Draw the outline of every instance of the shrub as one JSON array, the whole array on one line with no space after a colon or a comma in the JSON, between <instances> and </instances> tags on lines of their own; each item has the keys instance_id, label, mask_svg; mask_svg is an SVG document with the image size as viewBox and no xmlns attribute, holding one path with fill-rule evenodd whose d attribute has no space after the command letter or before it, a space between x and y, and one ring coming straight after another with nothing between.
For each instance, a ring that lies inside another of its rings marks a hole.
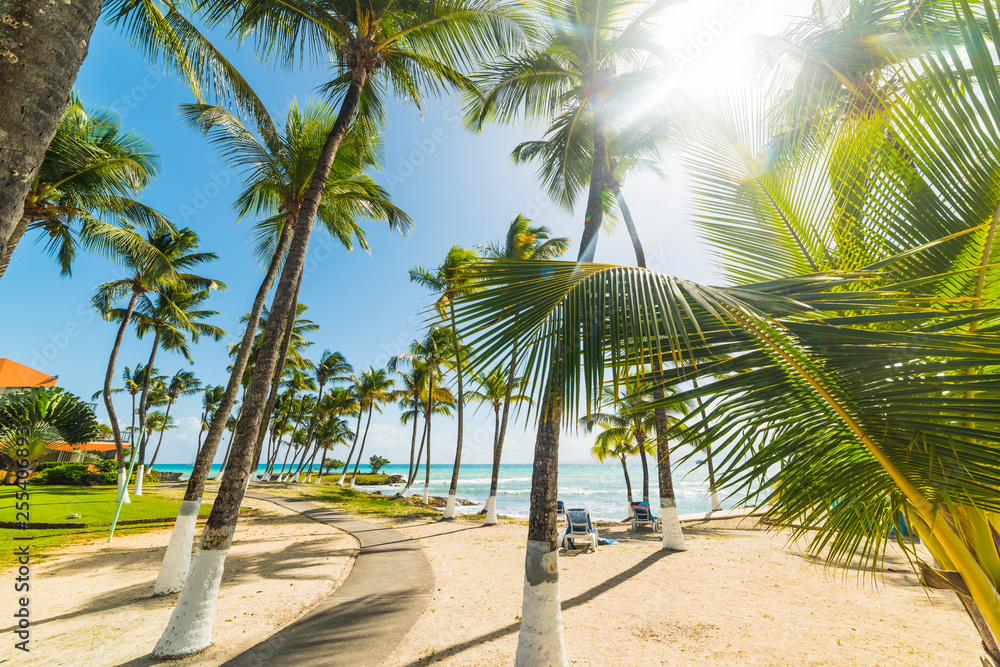
<instances>
[{"instance_id":1,"label":"shrub","mask_svg":"<svg viewBox=\"0 0 1000 667\"><path fill-rule=\"evenodd\" d=\"M337 459L329 459L324 464L324 468L328 470L332 470L341 468L346 464L342 461Z\"/></svg>"},{"instance_id":2,"label":"shrub","mask_svg":"<svg viewBox=\"0 0 1000 667\"><path fill-rule=\"evenodd\" d=\"M95 477L86 464L75 462L69 462L46 468L32 478L32 482L40 484L51 484L88 485L92 484L91 478Z\"/></svg>"}]
</instances>

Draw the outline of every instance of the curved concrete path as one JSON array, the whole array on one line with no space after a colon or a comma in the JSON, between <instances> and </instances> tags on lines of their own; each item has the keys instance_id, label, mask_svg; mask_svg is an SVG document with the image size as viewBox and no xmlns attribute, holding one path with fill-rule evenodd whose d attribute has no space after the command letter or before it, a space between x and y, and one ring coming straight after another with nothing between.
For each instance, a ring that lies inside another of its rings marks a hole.
<instances>
[{"instance_id":1,"label":"curved concrete path","mask_svg":"<svg viewBox=\"0 0 1000 667\"><path fill-rule=\"evenodd\" d=\"M419 544L404 533L306 502L262 493L247 492L245 496L274 503L350 533L360 542L360 552L348 577L332 595L301 618L224 664L233 667L247 667L260 665L298 667L340 666L347 667L376 667L386 659L419 617L430 598L435 583L429 561Z\"/></svg>"}]
</instances>

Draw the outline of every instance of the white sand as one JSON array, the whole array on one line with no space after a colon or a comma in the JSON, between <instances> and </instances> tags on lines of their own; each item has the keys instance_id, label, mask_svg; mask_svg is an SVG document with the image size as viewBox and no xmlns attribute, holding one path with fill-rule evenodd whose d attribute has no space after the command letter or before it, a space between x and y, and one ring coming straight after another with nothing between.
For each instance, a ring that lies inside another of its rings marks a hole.
<instances>
[{"instance_id":1,"label":"white sand","mask_svg":"<svg viewBox=\"0 0 1000 667\"><path fill-rule=\"evenodd\" d=\"M154 598L152 592L170 531L159 530L142 534L115 537L111 544L101 541L64 547L56 557L33 565L31 600L32 628L31 653L13 656L18 663L35 665L132 666L159 664L148 657L168 620L177 595ZM243 507L258 509L259 515L240 519L234 543L229 553L216 610L212 648L186 659L167 663L173 665L217 665L251 647L302 615L329 595L347 575L357 552L357 541L342 531L313 521L271 503L246 499ZM14 610L13 586L3 586L2 609ZM2 634L10 640L2 655L11 657L14 636L6 626ZM10 571L1 574L12 582Z\"/></svg>"}]
</instances>

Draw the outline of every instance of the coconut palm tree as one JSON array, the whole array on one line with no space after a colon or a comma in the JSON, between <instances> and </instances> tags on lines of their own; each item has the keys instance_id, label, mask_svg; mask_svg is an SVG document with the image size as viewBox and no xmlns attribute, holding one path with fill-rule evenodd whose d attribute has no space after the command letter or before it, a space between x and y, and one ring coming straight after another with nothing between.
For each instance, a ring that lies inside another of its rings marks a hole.
<instances>
[{"instance_id":1,"label":"coconut palm tree","mask_svg":"<svg viewBox=\"0 0 1000 667\"><path fill-rule=\"evenodd\" d=\"M353 373L353 367L348 363L343 355L339 352L332 353L328 350L324 350L319 362L316 366L314 380L318 390L311 419L309 425L306 440L307 448L311 445L322 406L324 387L329 383L341 382L350 379Z\"/></svg>"},{"instance_id":2,"label":"coconut palm tree","mask_svg":"<svg viewBox=\"0 0 1000 667\"><path fill-rule=\"evenodd\" d=\"M156 175L158 159L147 142L136 134L124 131L117 116L105 109L87 110L78 96L74 93L26 197L22 215L6 243L6 251L0 250L0 278L4 274L15 248L25 233L36 231L47 234L46 252L56 257L63 275L69 275L78 246L107 253L121 243L129 244L142 240L130 233L135 227L152 233L159 227L170 228L169 222L158 212L136 199ZM119 219L126 224L120 227L110 219Z\"/></svg>"},{"instance_id":3,"label":"coconut palm tree","mask_svg":"<svg viewBox=\"0 0 1000 667\"><path fill-rule=\"evenodd\" d=\"M520 377L511 378L508 370L502 364L497 366L487 374L475 376L480 389L468 392L467 399L489 405L495 413L495 428L493 442L493 460L490 491L486 504L486 525L493 525L497 524L496 505L500 462L503 444L501 410L506 418L511 403L532 403L529 395L512 393L524 384L524 379Z\"/></svg>"},{"instance_id":4,"label":"coconut palm tree","mask_svg":"<svg viewBox=\"0 0 1000 667\"><path fill-rule=\"evenodd\" d=\"M352 386L353 393L357 399L360 412L358 424L360 428L360 415L367 409L368 417L354 469L352 473L351 488L354 488L358 468L363 455L373 410L377 410L381 413L381 404L392 400L392 389L395 381L388 377L389 370L385 369L377 369L371 367L353 379ZM343 485L347 469L350 465L357 442L356 438L337 484Z\"/></svg>"},{"instance_id":5,"label":"coconut palm tree","mask_svg":"<svg viewBox=\"0 0 1000 667\"><path fill-rule=\"evenodd\" d=\"M185 15L189 7L154 0L138 3L115 0L106 3L84 0L79 3L50 6L43 14L28 7L10 7L10 26L16 26L19 37L10 54L0 66L0 117L5 117L6 145L11 149L0 156L0 263L5 261L5 248L22 215L25 200L71 97L71 88L87 51L93 29L102 10L108 22L119 27L123 36L153 65L161 66L185 79L197 99L203 102L206 93L216 99L233 102L246 112L262 105L240 74ZM27 113L18 100L30 98L52 100ZM62 44L60 49L52 49L51 44Z\"/></svg>"},{"instance_id":6,"label":"coconut palm tree","mask_svg":"<svg viewBox=\"0 0 1000 667\"><path fill-rule=\"evenodd\" d=\"M963 30L962 49L929 46L894 70L899 79L879 120L886 132L857 132L850 147L839 141L828 170L774 165L746 181L728 168L731 180L716 178L735 151L708 128L690 160L697 188L694 203L699 220L728 221L737 240L723 254L725 277L737 287L713 288L635 268L549 264L544 282L535 268L488 266L482 292L460 304L458 319L467 331L483 325L472 342L484 364L497 358L516 335L528 337L496 314L520 305L539 350L532 367L547 363L546 352L558 343L576 363L563 365L559 378L570 413L596 399L607 374L614 378L662 353L677 361L676 372L656 379L679 390L670 403L703 397L711 423L688 416L692 442L704 430L727 450L718 483L769 503L768 517L780 524L799 524L795 536L814 535L814 548L825 550L828 562L843 563L855 557L874 569L888 540L899 535L900 511L934 556L936 566L914 557L926 585L955 590L981 635L992 664L999 664L1000 598L997 591L996 547L988 541L1000 480L992 466L998 441L989 400L994 391L995 315L980 305L995 297L1000 166L994 133L982 130L1000 121L995 68L997 44L986 39L977 11L982 11L993 34L998 23L994 7L960 2L948 10ZM848 218L864 222L865 238L830 231L845 220L842 198L828 195L830 179L849 189L858 169L864 168L864 195ZM742 255L740 245L753 235L770 243L774 252ZM696 376L706 380L721 373L725 378L693 389L684 385ZM747 111L732 103L717 110L732 119ZM813 272L809 264L831 266L859 269ZM758 157L773 154L773 146L757 144ZM757 283L732 277L758 275ZM583 300L601 294L596 307Z\"/></svg>"},{"instance_id":7,"label":"coconut palm tree","mask_svg":"<svg viewBox=\"0 0 1000 667\"><path fill-rule=\"evenodd\" d=\"M464 413L463 362L464 346L460 343L458 331L454 318L454 299L475 288L468 278L468 271L479 258L475 251L455 245L449 251L443 263L432 272L422 266L414 267L409 273L411 282L415 282L434 291L440 295L435 307L443 319L449 316L451 323L452 343L451 348L455 359L454 368L456 375L457 393L456 397L457 415L457 430L456 453L446 507L444 513L445 520L454 518L458 479L463 445Z\"/></svg>"},{"instance_id":8,"label":"coconut palm tree","mask_svg":"<svg viewBox=\"0 0 1000 667\"><path fill-rule=\"evenodd\" d=\"M199 431L197 443L197 451L200 452L202 444L202 436L205 430L208 426L208 419L214 412L225 393L225 387L218 385L208 385L204 387L202 398L202 408L201 425Z\"/></svg>"},{"instance_id":9,"label":"coconut palm tree","mask_svg":"<svg viewBox=\"0 0 1000 667\"><path fill-rule=\"evenodd\" d=\"M382 95L390 88L403 98L417 102L446 88L472 88L461 70L478 60L520 40L519 7L478 0L447 0L438 3L400 7L392 3L363 5L345 11L319 4L296 6L251 2L232 3L213 0L202 5L215 21L232 21L234 34L254 38L263 57L284 55L277 60L293 63L300 44L310 43L334 55L337 74L328 88L332 96L343 96L338 115L323 146L295 224L295 230L275 292L271 311L277 314L267 326L230 457L238 473L226 476L219 490L198 552L201 562L216 561L206 572L220 572L250 471L259 453L257 442L266 403L280 354L285 320L293 314L312 227L336 156L359 107L369 118L378 116ZM153 652L159 658L200 650L210 644L210 631L205 635L205 625L177 612L171 620ZM182 592L181 606L189 600L214 600L218 591L214 576L207 583Z\"/></svg>"},{"instance_id":10,"label":"coconut palm tree","mask_svg":"<svg viewBox=\"0 0 1000 667\"><path fill-rule=\"evenodd\" d=\"M192 395L201 391L201 382L195 376L193 372L181 369L166 381L164 392L166 408L164 424L173 420L168 416L173 403L178 397ZM154 464L162 442L163 433L166 428L160 428L160 433L157 445L150 463L150 469ZM142 467L140 463L140 477L142 472Z\"/></svg>"},{"instance_id":11,"label":"coconut palm tree","mask_svg":"<svg viewBox=\"0 0 1000 667\"><path fill-rule=\"evenodd\" d=\"M157 420L156 430L160 433L157 445L153 453L152 459L150 461L149 468L152 469L159 452L163 434L165 430L171 430L177 428L174 418L162 412L162 417ZM150 414L150 418L154 415L160 415L161 413L155 412ZM144 473L144 469L140 468L140 473Z\"/></svg>"},{"instance_id":12,"label":"coconut palm tree","mask_svg":"<svg viewBox=\"0 0 1000 667\"><path fill-rule=\"evenodd\" d=\"M327 426L326 440L322 440L323 457L317 477L316 484L321 483L322 473L327 462L326 458L328 450L335 444L344 444L355 435L343 419L347 417L360 416L360 408L356 396L349 388L341 387L335 387L324 398L319 407L327 422L344 422L344 428Z\"/></svg>"},{"instance_id":13,"label":"coconut palm tree","mask_svg":"<svg viewBox=\"0 0 1000 667\"><path fill-rule=\"evenodd\" d=\"M197 236L189 230L181 230L176 233L165 231L147 236L148 245L157 251L151 259L147 252L123 247L118 260L124 267L127 273L126 277L99 285L92 302L96 309L103 314L115 311L113 304L121 299L128 297L127 307L115 316L120 324L109 360L104 385L104 400L115 439L121 489L119 493L125 495L124 474L125 465L120 430L110 393L118 352L140 297L163 285L184 284L188 289L203 290L219 283L187 271L216 258L215 254L194 252L197 245Z\"/></svg>"},{"instance_id":14,"label":"coconut palm tree","mask_svg":"<svg viewBox=\"0 0 1000 667\"><path fill-rule=\"evenodd\" d=\"M322 474L327 458L327 453L335 446L339 444L345 445L354 435L346 421L339 417L328 415L321 420L315 431L315 436L318 447L324 452L315 483L322 484Z\"/></svg>"},{"instance_id":15,"label":"coconut palm tree","mask_svg":"<svg viewBox=\"0 0 1000 667\"><path fill-rule=\"evenodd\" d=\"M636 453L637 447L636 443L630 440L621 428L616 427L603 428L595 439L591 452L602 464L609 458L618 458L622 466L626 486L628 519L632 518L634 514L632 509L633 499L633 491L627 467L627 457ZM589 428L595 423L585 418L580 425ZM648 444L644 441L641 446L645 448Z\"/></svg>"}]
</instances>

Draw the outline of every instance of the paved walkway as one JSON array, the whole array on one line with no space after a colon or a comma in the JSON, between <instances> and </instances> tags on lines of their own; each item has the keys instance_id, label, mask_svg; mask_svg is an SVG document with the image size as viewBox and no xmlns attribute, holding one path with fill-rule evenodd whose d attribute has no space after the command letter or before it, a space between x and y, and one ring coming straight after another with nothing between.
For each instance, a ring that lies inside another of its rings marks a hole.
<instances>
[{"instance_id":1,"label":"paved walkway","mask_svg":"<svg viewBox=\"0 0 1000 667\"><path fill-rule=\"evenodd\" d=\"M419 617L430 598L435 583L429 561L419 544L404 533L306 502L249 491L247 497L271 502L352 534L360 543L360 552L348 578L325 601L301 618L224 664L233 667L247 667L259 665L298 667L339 666L350 667L376 667L386 659Z\"/></svg>"}]
</instances>

